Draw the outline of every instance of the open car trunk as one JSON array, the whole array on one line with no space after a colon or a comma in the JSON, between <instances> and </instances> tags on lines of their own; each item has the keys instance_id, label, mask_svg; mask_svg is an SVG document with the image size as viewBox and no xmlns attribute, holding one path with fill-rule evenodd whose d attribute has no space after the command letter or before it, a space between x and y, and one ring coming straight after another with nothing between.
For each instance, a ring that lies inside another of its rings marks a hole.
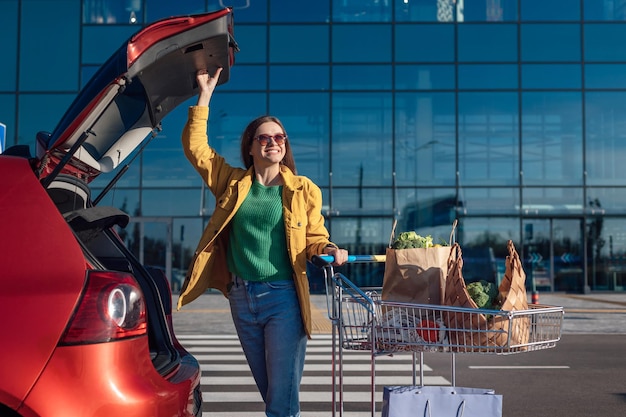
<instances>
[{"instance_id":1,"label":"open car trunk","mask_svg":"<svg viewBox=\"0 0 626 417\"><path fill-rule=\"evenodd\" d=\"M78 95L53 132L40 132L37 137L36 157L33 161L34 170L53 201L73 231L91 268L127 272L133 274L146 297L149 343L153 365L163 376L177 366L180 356L168 317L171 313L171 294L165 277L142 265L126 246L116 231L130 223L129 215L114 207L101 207L97 205L100 198L92 198L89 183L102 172L114 171L130 155L159 131L161 120L177 106L197 94L196 74L199 69L214 71L219 67L223 68L219 83L228 82L237 46L233 36L232 10L227 8L213 13L164 19L148 26L131 37L100 69Z\"/></svg>"}]
</instances>

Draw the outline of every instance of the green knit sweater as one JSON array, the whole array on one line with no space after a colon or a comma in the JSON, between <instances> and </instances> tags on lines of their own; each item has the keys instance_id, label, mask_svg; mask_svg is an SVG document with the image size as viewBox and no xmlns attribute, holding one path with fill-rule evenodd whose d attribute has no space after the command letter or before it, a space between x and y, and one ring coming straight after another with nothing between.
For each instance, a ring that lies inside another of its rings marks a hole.
<instances>
[{"instance_id":1,"label":"green knit sweater","mask_svg":"<svg viewBox=\"0 0 626 417\"><path fill-rule=\"evenodd\" d=\"M272 281L292 279L293 271L287 251L285 231L282 208L282 186L265 186L254 180L250 191L233 219L230 233L227 257L228 266L230 271L243 279L253 281Z\"/></svg>"}]
</instances>

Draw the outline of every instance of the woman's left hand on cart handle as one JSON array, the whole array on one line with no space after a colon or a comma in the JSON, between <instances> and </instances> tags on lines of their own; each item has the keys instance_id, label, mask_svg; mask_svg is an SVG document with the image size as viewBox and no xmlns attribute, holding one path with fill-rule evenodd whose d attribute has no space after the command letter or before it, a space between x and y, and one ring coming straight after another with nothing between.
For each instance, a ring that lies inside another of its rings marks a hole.
<instances>
[{"instance_id":1,"label":"woman's left hand on cart handle","mask_svg":"<svg viewBox=\"0 0 626 417\"><path fill-rule=\"evenodd\" d=\"M325 248L325 255L330 257L331 259L330 263L335 266L339 266L349 261L348 251L344 249L332 247Z\"/></svg>"}]
</instances>

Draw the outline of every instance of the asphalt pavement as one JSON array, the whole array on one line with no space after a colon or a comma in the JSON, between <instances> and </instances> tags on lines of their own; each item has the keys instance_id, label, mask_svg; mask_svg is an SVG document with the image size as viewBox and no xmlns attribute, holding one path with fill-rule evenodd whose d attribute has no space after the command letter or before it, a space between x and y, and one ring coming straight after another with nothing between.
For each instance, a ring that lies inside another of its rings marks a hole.
<instances>
[{"instance_id":1,"label":"asphalt pavement","mask_svg":"<svg viewBox=\"0 0 626 417\"><path fill-rule=\"evenodd\" d=\"M626 292L594 292L586 294L562 293L540 293L538 303L543 305L564 307L564 319L562 327L563 334L608 334L613 333L626 334ZM228 301L222 294L216 291L208 291L180 310L172 312L174 329L177 334L236 334L232 321ZM328 315L326 295L322 294L313 294L311 301L314 334L331 334L332 328ZM176 306L178 296L174 294L172 303ZM531 299L529 294L529 304Z\"/></svg>"}]
</instances>

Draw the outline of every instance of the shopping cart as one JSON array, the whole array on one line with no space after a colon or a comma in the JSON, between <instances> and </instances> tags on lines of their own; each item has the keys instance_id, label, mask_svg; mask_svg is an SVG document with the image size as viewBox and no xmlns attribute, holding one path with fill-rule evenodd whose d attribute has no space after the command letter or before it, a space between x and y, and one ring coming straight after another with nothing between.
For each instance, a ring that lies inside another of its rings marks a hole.
<instances>
[{"instance_id":1,"label":"shopping cart","mask_svg":"<svg viewBox=\"0 0 626 417\"><path fill-rule=\"evenodd\" d=\"M376 414L376 357L398 353L411 353L413 357L413 386L417 386L417 359L419 355L419 386L424 386L423 361L423 352L445 352L451 354L452 386L456 387L456 353L507 355L551 348L560 340L564 312L562 307L539 305L530 305L527 310L510 311L478 309L394 302L382 300L378 288L360 288L342 274L334 271L331 256L315 256L312 263L324 270L328 316L332 324L332 397L333 415L343 416L344 395L343 388L343 350L352 350L369 352L371 360L371 416ZM385 255L350 255L347 262L384 262Z\"/></svg>"}]
</instances>

